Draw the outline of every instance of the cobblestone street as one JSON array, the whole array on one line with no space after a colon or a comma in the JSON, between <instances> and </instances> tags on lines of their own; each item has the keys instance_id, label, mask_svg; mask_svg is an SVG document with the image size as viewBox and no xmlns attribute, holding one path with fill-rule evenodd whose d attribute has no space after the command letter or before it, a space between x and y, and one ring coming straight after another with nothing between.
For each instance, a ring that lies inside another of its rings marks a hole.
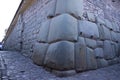
<instances>
[{"instance_id":1,"label":"cobblestone street","mask_svg":"<svg viewBox=\"0 0 120 80\"><path fill-rule=\"evenodd\" d=\"M55 75L50 73L46 71L41 67L34 64L33 63L29 58L23 56L19 53L17 52L13 52L1 51L0 54L0 63L1 61L0 67L1 71L0 72L1 79L0 80L120 80L120 64L115 65L108 67L96 70L80 73L73 76L60 78L55 76Z\"/></svg>"}]
</instances>

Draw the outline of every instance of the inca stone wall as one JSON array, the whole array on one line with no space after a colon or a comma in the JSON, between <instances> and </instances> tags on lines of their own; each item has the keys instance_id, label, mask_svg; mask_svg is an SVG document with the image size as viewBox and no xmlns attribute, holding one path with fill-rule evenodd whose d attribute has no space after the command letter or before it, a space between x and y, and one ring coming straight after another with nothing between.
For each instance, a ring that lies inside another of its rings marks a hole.
<instances>
[{"instance_id":1,"label":"inca stone wall","mask_svg":"<svg viewBox=\"0 0 120 80\"><path fill-rule=\"evenodd\" d=\"M105 67L120 62L120 50L119 52L120 44L120 19L119 17L120 13L120 9L118 9L119 4L120 2L119 0L115 0L115 2L111 0L78 0L38 0L33 4L22 14L19 17L15 27L10 35L5 42L4 47L5 45L5 49L10 50L17 50L21 51L24 55L29 56L36 64L44 66L54 73L59 74L63 74L74 73L89 70Z\"/></svg>"}]
</instances>

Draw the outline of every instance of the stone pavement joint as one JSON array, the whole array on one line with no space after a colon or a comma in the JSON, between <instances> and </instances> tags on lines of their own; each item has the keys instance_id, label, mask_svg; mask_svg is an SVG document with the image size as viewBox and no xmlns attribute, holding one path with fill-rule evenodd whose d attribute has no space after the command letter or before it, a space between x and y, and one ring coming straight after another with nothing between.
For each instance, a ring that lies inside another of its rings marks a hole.
<instances>
[{"instance_id":1,"label":"stone pavement joint","mask_svg":"<svg viewBox=\"0 0 120 80\"><path fill-rule=\"evenodd\" d=\"M1 51L0 54L0 80L120 80L120 64L118 64L111 66L95 70L85 72L76 74L76 75L71 76L67 77L61 77L63 78L57 77L53 74L52 74L44 69L40 66L35 65L32 61L32 60L27 57L21 55L21 53L17 52L5 51Z\"/></svg>"}]
</instances>

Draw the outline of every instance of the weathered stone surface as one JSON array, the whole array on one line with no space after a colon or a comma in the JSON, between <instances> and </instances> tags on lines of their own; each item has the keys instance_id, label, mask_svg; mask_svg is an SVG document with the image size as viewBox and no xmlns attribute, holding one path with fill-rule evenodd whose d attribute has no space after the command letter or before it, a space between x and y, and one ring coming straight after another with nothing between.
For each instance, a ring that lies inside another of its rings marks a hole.
<instances>
[{"instance_id":1,"label":"weathered stone surface","mask_svg":"<svg viewBox=\"0 0 120 80\"><path fill-rule=\"evenodd\" d=\"M99 38L99 34L97 25L94 23L88 21L84 21L80 20L79 23L79 34L81 34L83 36L91 38Z\"/></svg>"},{"instance_id":2,"label":"weathered stone surface","mask_svg":"<svg viewBox=\"0 0 120 80\"><path fill-rule=\"evenodd\" d=\"M100 68L108 66L108 64L107 60L103 59L97 59L97 67Z\"/></svg>"},{"instance_id":3,"label":"weathered stone surface","mask_svg":"<svg viewBox=\"0 0 120 80\"><path fill-rule=\"evenodd\" d=\"M49 44L41 43L35 43L33 50L32 59L34 62L35 63L38 65L43 65L45 56L47 51L48 45Z\"/></svg>"},{"instance_id":4,"label":"weathered stone surface","mask_svg":"<svg viewBox=\"0 0 120 80\"><path fill-rule=\"evenodd\" d=\"M113 31L111 31L111 40L116 41L118 41L117 36L117 34Z\"/></svg>"},{"instance_id":5,"label":"weathered stone surface","mask_svg":"<svg viewBox=\"0 0 120 80\"><path fill-rule=\"evenodd\" d=\"M86 45L91 48L96 48L97 46L97 44L95 40L86 38L85 37Z\"/></svg>"},{"instance_id":6,"label":"weathered stone surface","mask_svg":"<svg viewBox=\"0 0 120 80\"><path fill-rule=\"evenodd\" d=\"M104 32L103 25L97 24L98 26L99 34L99 38L102 40L104 40Z\"/></svg>"},{"instance_id":7,"label":"weathered stone surface","mask_svg":"<svg viewBox=\"0 0 120 80\"><path fill-rule=\"evenodd\" d=\"M56 14L68 13L73 15L77 17L82 17L83 13L83 0L57 0L56 10ZM72 5L72 6L71 7L71 5Z\"/></svg>"},{"instance_id":8,"label":"weathered stone surface","mask_svg":"<svg viewBox=\"0 0 120 80\"><path fill-rule=\"evenodd\" d=\"M95 16L93 13L87 12L87 17L89 21L95 22L96 21Z\"/></svg>"},{"instance_id":9,"label":"weathered stone surface","mask_svg":"<svg viewBox=\"0 0 120 80\"><path fill-rule=\"evenodd\" d=\"M105 25L105 21L102 19L98 17L96 17L96 20L98 24L100 24Z\"/></svg>"},{"instance_id":10,"label":"weathered stone surface","mask_svg":"<svg viewBox=\"0 0 120 80\"><path fill-rule=\"evenodd\" d=\"M42 23L40 28L40 32L38 33L37 40L40 42L47 42L49 30L50 22L50 20L47 21Z\"/></svg>"},{"instance_id":11,"label":"weathered stone surface","mask_svg":"<svg viewBox=\"0 0 120 80\"><path fill-rule=\"evenodd\" d=\"M92 69L96 69L97 67L97 63L95 57L94 51L92 49L88 48L87 49L87 59L86 57L87 61L87 68L88 70Z\"/></svg>"},{"instance_id":12,"label":"weathered stone surface","mask_svg":"<svg viewBox=\"0 0 120 80\"><path fill-rule=\"evenodd\" d=\"M86 55L87 57L86 52L86 46L81 44L80 42L76 43L75 44L75 68L77 72L82 71L88 70L87 69L87 59Z\"/></svg>"},{"instance_id":13,"label":"weathered stone surface","mask_svg":"<svg viewBox=\"0 0 120 80\"><path fill-rule=\"evenodd\" d=\"M110 29L111 30L113 30L113 28L112 24L109 20L105 19L105 21L106 27Z\"/></svg>"},{"instance_id":14,"label":"weathered stone surface","mask_svg":"<svg viewBox=\"0 0 120 80\"><path fill-rule=\"evenodd\" d=\"M103 29L104 33L103 31L104 39L111 40L111 36L110 31L109 29L103 26Z\"/></svg>"},{"instance_id":15,"label":"weathered stone surface","mask_svg":"<svg viewBox=\"0 0 120 80\"><path fill-rule=\"evenodd\" d=\"M116 55L114 56L119 56L119 45L117 43L113 42L111 42L112 49L114 54Z\"/></svg>"},{"instance_id":16,"label":"weathered stone surface","mask_svg":"<svg viewBox=\"0 0 120 80\"><path fill-rule=\"evenodd\" d=\"M103 46L104 54L104 58L107 59L111 59L115 57L115 54L113 52L112 46L110 41L106 40L104 42L104 48Z\"/></svg>"},{"instance_id":17,"label":"weathered stone surface","mask_svg":"<svg viewBox=\"0 0 120 80\"><path fill-rule=\"evenodd\" d=\"M120 32L120 29L118 24L114 22L112 22L113 30L119 32Z\"/></svg>"},{"instance_id":18,"label":"weathered stone surface","mask_svg":"<svg viewBox=\"0 0 120 80\"><path fill-rule=\"evenodd\" d=\"M49 34L48 41L51 42L62 40L65 40L76 41L78 36L77 24L77 20L73 17L68 14L63 14L61 15L56 17L52 19L50 26Z\"/></svg>"},{"instance_id":19,"label":"weathered stone surface","mask_svg":"<svg viewBox=\"0 0 120 80\"><path fill-rule=\"evenodd\" d=\"M75 68L74 67L74 44L72 42L64 41L59 41L61 42L54 43L49 46L48 50L46 55L45 62L44 62L47 67L59 70L67 70Z\"/></svg>"},{"instance_id":20,"label":"weathered stone surface","mask_svg":"<svg viewBox=\"0 0 120 80\"><path fill-rule=\"evenodd\" d=\"M86 45L85 40L83 37L79 37L78 40L79 44L84 45Z\"/></svg>"},{"instance_id":21,"label":"weathered stone surface","mask_svg":"<svg viewBox=\"0 0 120 80\"><path fill-rule=\"evenodd\" d=\"M97 58L103 58L104 57L103 50L102 48L96 48L94 51L96 59Z\"/></svg>"},{"instance_id":22,"label":"weathered stone surface","mask_svg":"<svg viewBox=\"0 0 120 80\"><path fill-rule=\"evenodd\" d=\"M99 47L103 47L103 41L97 41L97 46Z\"/></svg>"}]
</instances>

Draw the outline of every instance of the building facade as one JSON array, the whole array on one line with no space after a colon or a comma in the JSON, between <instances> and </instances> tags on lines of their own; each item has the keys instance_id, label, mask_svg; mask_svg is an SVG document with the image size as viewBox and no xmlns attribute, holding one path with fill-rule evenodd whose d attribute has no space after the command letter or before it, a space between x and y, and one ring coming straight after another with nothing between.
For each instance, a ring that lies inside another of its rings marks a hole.
<instances>
[{"instance_id":1,"label":"building facade","mask_svg":"<svg viewBox=\"0 0 120 80\"><path fill-rule=\"evenodd\" d=\"M4 49L7 50L19 51L24 55L30 57L33 61L35 63L38 65L45 66L43 67L49 68L49 70L55 73L67 73L67 71L70 71L70 73L74 73L89 70L91 70L108 66L120 62L120 8L120 1L118 0L23 0L20 5L12 22L8 30L4 39Z\"/></svg>"}]
</instances>

